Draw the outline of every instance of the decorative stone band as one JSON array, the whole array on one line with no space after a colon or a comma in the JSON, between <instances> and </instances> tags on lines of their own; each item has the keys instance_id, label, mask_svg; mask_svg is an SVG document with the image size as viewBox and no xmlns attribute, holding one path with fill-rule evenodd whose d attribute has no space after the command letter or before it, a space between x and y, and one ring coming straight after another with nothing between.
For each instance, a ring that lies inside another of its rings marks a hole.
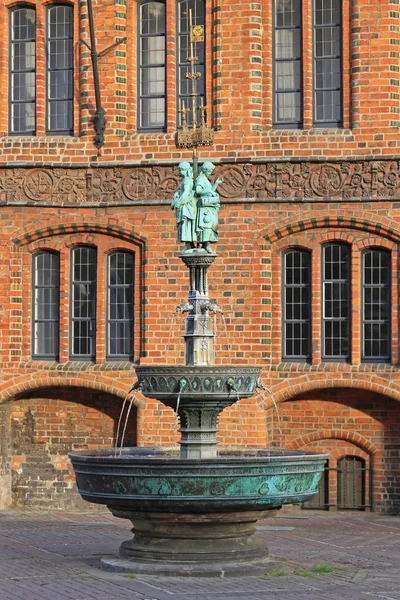
<instances>
[{"instance_id":1,"label":"decorative stone band","mask_svg":"<svg viewBox=\"0 0 400 600\"><path fill-rule=\"evenodd\" d=\"M371 200L400 197L400 160L379 160L314 162L310 161L218 164L213 175L213 180L218 178L225 180L217 188L222 201L249 198L259 201L300 199L313 201L324 200L340 201L344 199ZM96 205L101 204L150 204L170 201L181 181L177 165L139 166L129 167L118 166L82 168L63 167L41 168L20 167L0 169L0 202L12 204L40 204L59 205L82 204Z\"/></svg>"}]
</instances>

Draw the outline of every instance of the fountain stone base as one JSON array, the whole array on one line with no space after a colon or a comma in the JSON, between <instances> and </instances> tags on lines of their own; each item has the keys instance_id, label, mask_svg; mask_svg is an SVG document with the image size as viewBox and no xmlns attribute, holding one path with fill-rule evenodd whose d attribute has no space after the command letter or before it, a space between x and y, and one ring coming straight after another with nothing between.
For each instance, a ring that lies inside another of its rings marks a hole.
<instances>
[{"instance_id":1,"label":"fountain stone base","mask_svg":"<svg viewBox=\"0 0 400 600\"><path fill-rule=\"evenodd\" d=\"M257 520L275 516L277 509L260 511L224 512L210 514L162 513L145 513L126 510L110 509L115 516L130 519L133 525L133 539L122 543L120 549L120 559L102 559L101 564L103 569L114 572L162 574L172 576L216 576L252 574L262 574L276 567L277 563L268 557L268 548L262 540L254 536Z\"/></svg>"}]
</instances>

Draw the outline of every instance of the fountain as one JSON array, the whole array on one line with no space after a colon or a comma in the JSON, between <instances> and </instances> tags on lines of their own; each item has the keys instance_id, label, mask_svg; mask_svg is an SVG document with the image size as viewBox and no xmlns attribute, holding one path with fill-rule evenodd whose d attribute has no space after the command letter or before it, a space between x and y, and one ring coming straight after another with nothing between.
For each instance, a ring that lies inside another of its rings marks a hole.
<instances>
[{"instance_id":1,"label":"fountain","mask_svg":"<svg viewBox=\"0 0 400 600\"><path fill-rule=\"evenodd\" d=\"M120 558L104 558L101 563L104 569L121 572L173 575L231 575L265 573L274 563L269 559L267 546L254 535L257 521L275 515L282 505L307 501L315 494L328 455L302 452L258 450L240 452L227 449L217 451L216 433L219 414L227 407L242 399L251 397L262 384L260 380L261 367L215 365L213 317L220 309L209 297L208 270L218 256L210 247L217 239L219 199L216 189L220 181L209 182L215 165L205 161L198 172L196 146L210 142L211 136L203 121L198 127L193 111L191 132L185 119L187 111L183 106L182 142L194 149L194 173L188 161L179 165L182 183L172 202L178 226L178 240L186 244L179 256L189 271L189 298L176 309L186 314L185 349L185 365L141 365L136 367L137 380L135 390L176 410L181 422L180 454L164 448L137 448L105 449L70 453L79 492L87 502L103 504L116 516L132 521L134 538L120 544ZM192 49L190 61L193 68L194 58Z\"/></svg>"},{"instance_id":2,"label":"fountain","mask_svg":"<svg viewBox=\"0 0 400 600\"><path fill-rule=\"evenodd\" d=\"M176 308L186 314L185 351L185 365L137 366L135 390L176 410L181 422L180 455L174 455L166 448L123 448L119 451L109 450L82 451L69 454L75 471L79 493L87 501L106 505L115 516L130 519L133 524L134 539L122 543L119 559L103 559L102 568L121 572L202 575L212 575L266 572L271 565L267 548L254 534L257 521L275 515L281 505L309 500L316 492L327 455L299 452L257 450L240 452L227 450L218 451L216 438L218 417L223 409L244 398L248 398L264 386L260 379L261 367L215 365L213 314L221 309L209 298L208 270L217 256L208 243L211 233L203 232L204 242L188 242L180 257L189 271L189 300ZM176 199L181 200L187 196L197 204L197 221L206 204L219 203L218 195L207 178L214 166L204 162L196 180L194 193L187 194L187 186L193 189L193 179L187 162L179 166L184 178ZM194 223L186 223L186 230L190 230ZM185 235L181 229L180 241L185 241Z\"/></svg>"}]
</instances>

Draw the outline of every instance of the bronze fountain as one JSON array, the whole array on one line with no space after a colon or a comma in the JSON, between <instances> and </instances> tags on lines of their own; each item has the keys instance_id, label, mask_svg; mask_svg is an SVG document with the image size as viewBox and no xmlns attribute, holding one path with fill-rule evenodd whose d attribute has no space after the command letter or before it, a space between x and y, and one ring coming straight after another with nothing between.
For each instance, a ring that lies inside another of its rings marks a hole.
<instances>
[{"instance_id":1,"label":"bronze fountain","mask_svg":"<svg viewBox=\"0 0 400 600\"><path fill-rule=\"evenodd\" d=\"M261 367L215 365L213 316L220 308L209 297L208 270L218 256L210 246L218 240L219 180L211 183L209 178L215 167L206 161L198 170L196 148L212 142L212 132L205 124L205 107L201 106L201 122L197 125L194 107L191 128L187 123L187 109L182 106L183 127L177 142L194 149L193 167L186 161L179 165L182 182L172 201L172 208L176 210L178 240L186 245L179 255L189 271L189 290L187 302L180 305L179 310L186 313L185 365L136 366L137 381L134 387L146 397L155 399L177 411L181 426L180 455L163 448L129 448L73 452L69 455L75 471L79 494L89 502L106 505L115 516L132 521L134 537L120 545L120 558L102 559L102 568L118 572L214 576L264 573L273 567L266 544L254 535L258 520L273 516L284 504L307 502L318 490L318 485L327 458L325 454L266 449L240 452L227 449L217 451L216 437L219 414L228 406L254 394L260 382ZM203 33L191 26L191 71L193 108L196 100L193 45Z\"/></svg>"}]
</instances>

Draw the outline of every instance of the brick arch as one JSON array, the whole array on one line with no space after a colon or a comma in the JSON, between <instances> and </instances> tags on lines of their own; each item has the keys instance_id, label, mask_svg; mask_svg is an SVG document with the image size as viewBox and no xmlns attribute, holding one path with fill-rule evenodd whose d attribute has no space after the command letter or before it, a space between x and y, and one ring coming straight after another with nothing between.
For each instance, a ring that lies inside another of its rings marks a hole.
<instances>
[{"instance_id":1,"label":"brick arch","mask_svg":"<svg viewBox=\"0 0 400 600\"><path fill-rule=\"evenodd\" d=\"M92 220L92 222L63 223L57 222L41 226L39 224L29 228L25 228L23 233L16 233L16 236L11 240L15 245L21 247L53 236L90 233L101 234L132 242L143 247L147 239L137 234L134 230L123 227L114 222L102 222Z\"/></svg>"},{"instance_id":2,"label":"brick arch","mask_svg":"<svg viewBox=\"0 0 400 600\"><path fill-rule=\"evenodd\" d=\"M315 431L300 437L288 443L288 449L292 450L296 450L316 441L328 439L335 439L349 442L370 455L374 455L378 452L378 448L363 436L358 433L338 430L327 430L323 431Z\"/></svg>"},{"instance_id":3,"label":"brick arch","mask_svg":"<svg viewBox=\"0 0 400 600\"><path fill-rule=\"evenodd\" d=\"M271 226L263 235L264 239L271 243L275 243L285 237L298 233L313 229L326 228L344 228L352 230L358 230L389 239L395 242L400 241L400 235L397 224L392 220L380 217L378 222L376 215L365 213L363 218L350 214L347 216L335 215L337 216L326 215L322 217L312 217L308 219L294 221L294 219L282 221L279 227Z\"/></svg>"},{"instance_id":4,"label":"brick arch","mask_svg":"<svg viewBox=\"0 0 400 600\"><path fill-rule=\"evenodd\" d=\"M35 9L37 6L38 2L35 0L29 0L25 1L17 0L5 0L5 1L4 5L6 9L10 9L18 7L22 8L26 7L27 8L31 8Z\"/></svg>"},{"instance_id":5,"label":"brick arch","mask_svg":"<svg viewBox=\"0 0 400 600\"><path fill-rule=\"evenodd\" d=\"M378 455L369 453L361 447L357 446L353 446L351 449L351 454L348 453L346 449L339 447L335 449L330 451L330 458L337 462L340 459L346 456L355 456L364 460L368 465L368 462L376 468L374 463L377 463L377 459Z\"/></svg>"},{"instance_id":6,"label":"brick arch","mask_svg":"<svg viewBox=\"0 0 400 600\"><path fill-rule=\"evenodd\" d=\"M77 387L90 389L96 391L102 391L118 397L124 399L132 386L132 380L127 383L121 382L106 376L91 372L71 375L67 373L57 373L58 377L53 376L56 374L46 375L38 378L37 373L17 377L10 382L2 385L0 389L0 404L12 401L16 399L25 393L47 388L64 387ZM139 408L143 402L139 397L135 397L134 402L134 407Z\"/></svg>"},{"instance_id":7,"label":"brick arch","mask_svg":"<svg viewBox=\"0 0 400 600\"><path fill-rule=\"evenodd\" d=\"M339 380L334 378L335 373L328 372L324 374L319 373L313 374L307 374L291 382L280 382L277 384L269 386L274 395L275 402L280 403L294 399L295 396L317 390L330 388L347 389L345 388L358 389L379 394L396 401L400 401L400 385L388 377L386 378L370 372L360 373L336 373L341 376Z\"/></svg>"},{"instance_id":8,"label":"brick arch","mask_svg":"<svg viewBox=\"0 0 400 600\"><path fill-rule=\"evenodd\" d=\"M354 243L355 248L360 251L367 249L374 248L385 249L390 251L394 251L396 249L396 245L393 241L382 238L375 236L371 237L371 236L366 239L360 240Z\"/></svg>"},{"instance_id":9,"label":"brick arch","mask_svg":"<svg viewBox=\"0 0 400 600\"><path fill-rule=\"evenodd\" d=\"M316 234L312 241L305 240L301 233L296 233L289 239L284 237L278 241L275 246L276 249L282 252L291 248L298 248L305 249L312 252L316 247L327 243L336 241L351 245L355 243L356 239L354 235L349 232L339 231L322 232ZM394 246L393 242L390 246Z\"/></svg>"}]
</instances>

